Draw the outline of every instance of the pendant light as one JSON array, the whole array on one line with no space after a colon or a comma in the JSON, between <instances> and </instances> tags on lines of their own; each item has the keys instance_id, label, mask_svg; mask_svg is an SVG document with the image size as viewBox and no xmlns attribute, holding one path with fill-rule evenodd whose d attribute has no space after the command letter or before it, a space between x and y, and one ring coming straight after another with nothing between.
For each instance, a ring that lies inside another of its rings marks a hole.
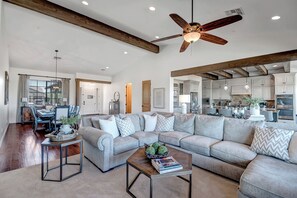
<instances>
[{"instance_id":1,"label":"pendant light","mask_svg":"<svg viewBox=\"0 0 297 198\"><path fill-rule=\"evenodd\" d=\"M249 88L248 81L247 80L247 76L246 79L246 83L244 87L247 91ZM247 72L247 68L246 66L246 70Z\"/></svg>"},{"instance_id":2,"label":"pendant light","mask_svg":"<svg viewBox=\"0 0 297 198\"><path fill-rule=\"evenodd\" d=\"M226 92L228 90L228 86L225 78L225 82L224 89Z\"/></svg>"},{"instance_id":3,"label":"pendant light","mask_svg":"<svg viewBox=\"0 0 297 198\"><path fill-rule=\"evenodd\" d=\"M61 59L61 57L58 57L58 50L55 50L56 56L54 58L56 61L56 66L55 77L55 81L53 83L53 89L55 90L59 90L59 83L57 75L58 69L58 59Z\"/></svg>"}]
</instances>

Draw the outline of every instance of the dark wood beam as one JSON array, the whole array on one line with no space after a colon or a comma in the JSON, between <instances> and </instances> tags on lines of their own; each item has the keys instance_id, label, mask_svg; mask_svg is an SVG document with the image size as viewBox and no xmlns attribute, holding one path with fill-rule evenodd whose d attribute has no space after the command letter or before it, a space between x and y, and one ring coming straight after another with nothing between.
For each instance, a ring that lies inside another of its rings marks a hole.
<instances>
[{"instance_id":1,"label":"dark wood beam","mask_svg":"<svg viewBox=\"0 0 297 198\"><path fill-rule=\"evenodd\" d=\"M223 71L213 71L212 73L216 74L217 75L221 76L225 78L232 79L233 77L233 75L227 72Z\"/></svg>"},{"instance_id":2,"label":"dark wood beam","mask_svg":"<svg viewBox=\"0 0 297 198\"><path fill-rule=\"evenodd\" d=\"M263 65L259 65L254 67L263 75L268 75L268 71L266 67Z\"/></svg>"},{"instance_id":3,"label":"dark wood beam","mask_svg":"<svg viewBox=\"0 0 297 198\"><path fill-rule=\"evenodd\" d=\"M133 35L101 22L71 10L58 5L53 3L46 0L3 0L5 1L25 8L47 15L61 20L87 29L104 35L112 38L132 45L149 51L155 53L159 53L159 46L152 43L144 40Z\"/></svg>"},{"instance_id":4,"label":"dark wood beam","mask_svg":"<svg viewBox=\"0 0 297 198\"><path fill-rule=\"evenodd\" d=\"M174 77L188 75L194 75L198 73L204 73L216 71L219 71L227 69L231 69L241 67L250 67L256 65L261 65L280 62L290 61L297 60L297 50L290 50L292 51L288 51L271 54L264 55L253 57L241 59L230 61L202 66L193 67L191 68L173 71L171 73L171 77Z\"/></svg>"},{"instance_id":5,"label":"dark wood beam","mask_svg":"<svg viewBox=\"0 0 297 198\"><path fill-rule=\"evenodd\" d=\"M196 74L196 75L201 77L206 78L213 80L218 80L218 76L212 74L206 73L199 73L201 74Z\"/></svg>"},{"instance_id":6,"label":"dark wood beam","mask_svg":"<svg viewBox=\"0 0 297 198\"><path fill-rule=\"evenodd\" d=\"M249 72L248 72L245 70L241 68L236 68L232 69L233 71L240 75L244 77L249 77Z\"/></svg>"}]
</instances>

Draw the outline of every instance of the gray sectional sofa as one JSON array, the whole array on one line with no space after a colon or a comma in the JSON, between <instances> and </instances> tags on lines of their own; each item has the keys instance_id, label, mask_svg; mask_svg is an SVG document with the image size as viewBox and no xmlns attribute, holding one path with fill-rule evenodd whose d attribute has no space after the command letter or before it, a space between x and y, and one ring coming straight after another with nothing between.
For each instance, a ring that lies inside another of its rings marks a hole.
<instances>
[{"instance_id":1,"label":"gray sectional sofa","mask_svg":"<svg viewBox=\"0 0 297 198\"><path fill-rule=\"evenodd\" d=\"M121 117L129 116L133 123L137 132L130 136L113 138L110 134L100 130L98 119L106 119L110 116L86 116L82 118L82 126L78 132L83 136L84 142L84 155L93 163L104 172L125 163L128 157L138 148L146 144L150 144L157 141L161 141L175 148L183 150L192 154L194 165L239 182L238 197L297 197L297 133L294 134L290 142L289 149L290 162L286 162L275 158L263 155L258 155L249 148L253 140L255 126L264 127L270 127L286 129L297 131L297 125L292 125L277 123L254 122L246 120L218 117L203 115L175 115L174 131L165 131L144 132L144 117L140 114L131 114L129 115L118 115ZM171 116L174 114L166 113L165 116Z\"/></svg>"}]
</instances>

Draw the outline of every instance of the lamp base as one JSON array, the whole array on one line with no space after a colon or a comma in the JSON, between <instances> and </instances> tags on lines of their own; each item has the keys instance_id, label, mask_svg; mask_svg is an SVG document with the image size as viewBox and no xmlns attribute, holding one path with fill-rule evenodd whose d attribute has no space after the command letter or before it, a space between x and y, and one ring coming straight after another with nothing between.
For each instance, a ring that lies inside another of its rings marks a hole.
<instances>
[{"instance_id":1,"label":"lamp base","mask_svg":"<svg viewBox=\"0 0 297 198\"><path fill-rule=\"evenodd\" d=\"M181 106L182 110L182 114L187 114L187 104L185 103L184 102Z\"/></svg>"}]
</instances>

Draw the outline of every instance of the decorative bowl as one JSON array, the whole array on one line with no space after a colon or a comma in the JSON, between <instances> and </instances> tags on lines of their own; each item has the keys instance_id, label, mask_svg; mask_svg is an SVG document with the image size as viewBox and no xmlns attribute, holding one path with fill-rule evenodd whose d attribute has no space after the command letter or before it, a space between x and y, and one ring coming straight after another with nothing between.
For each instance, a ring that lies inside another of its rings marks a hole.
<instances>
[{"instance_id":1,"label":"decorative bowl","mask_svg":"<svg viewBox=\"0 0 297 198\"><path fill-rule=\"evenodd\" d=\"M57 141L55 142L64 141L71 140L77 137L78 134L76 130L72 130L72 132L67 134L66 134L63 132L55 131L51 133L45 135L45 137L50 138L50 141Z\"/></svg>"},{"instance_id":2,"label":"decorative bowl","mask_svg":"<svg viewBox=\"0 0 297 198\"><path fill-rule=\"evenodd\" d=\"M168 151L165 153L161 155L157 154L152 155L152 154L147 153L146 150L150 145L145 144L145 153L148 159L158 159L168 157L169 153ZM162 144L162 146L165 146L165 144Z\"/></svg>"}]
</instances>

